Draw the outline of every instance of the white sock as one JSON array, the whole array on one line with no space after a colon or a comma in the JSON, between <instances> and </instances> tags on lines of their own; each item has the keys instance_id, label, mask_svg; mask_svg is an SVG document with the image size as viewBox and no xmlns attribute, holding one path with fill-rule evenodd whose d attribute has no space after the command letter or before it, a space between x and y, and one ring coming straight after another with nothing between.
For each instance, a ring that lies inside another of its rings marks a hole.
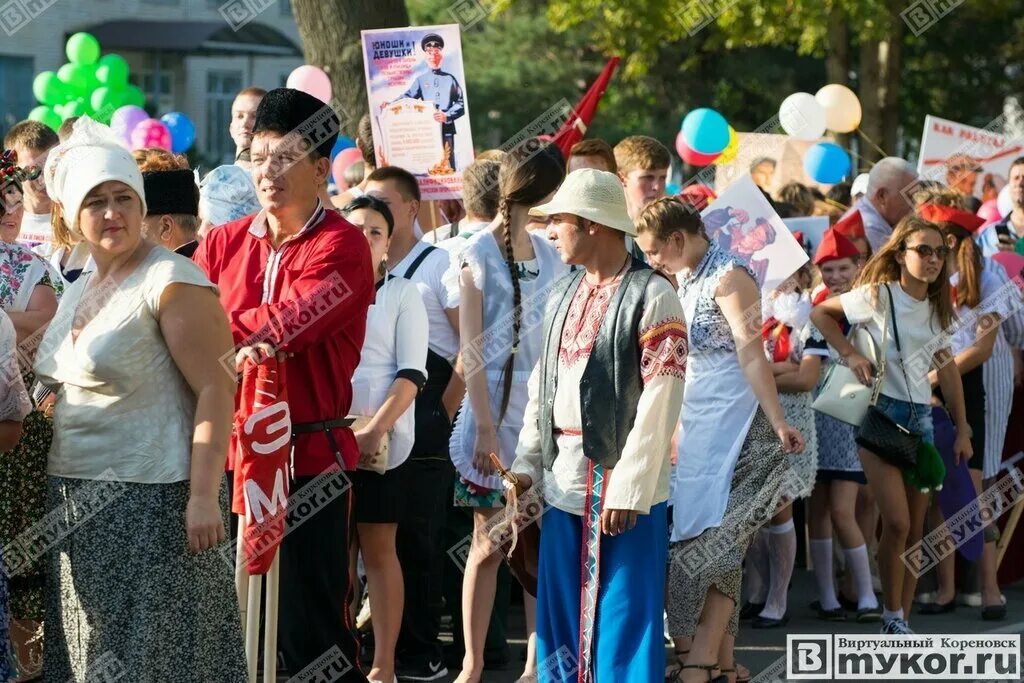
<instances>
[{"instance_id":1,"label":"white sock","mask_svg":"<svg viewBox=\"0 0 1024 683\"><path fill-rule=\"evenodd\" d=\"M770 585L764 609L759 613L762 618L780 619L785 615L787 607L787 594L794 567L796 552L796 538L793 521L791 520L780 525L773 525L769 527L768 541L768 554L770 565Z\"/></svg>"},{"instance_id":2,"label":"white sock","mask_svg":"<svg viewBox=\"0 0 1024 683\"><path fill-rule=\"evenodd\" d=\"M744 573L745 586L743 592L748 602L759 604L765 602L768 589L769 572L768 551L768 530L762 527L754 537L748 549L746 557L746 565Z\"/></svg>"},{"instance_id":3,"label":"white sock","mask_svg":"<svg viewBox=\"0 0 1024 683\"><path fill-rule=\"evenodd\" d=\"M832 538L818 539L811 538L810 544L814 573L818 588L819 600L822 610L833 610L840 607L836 594L833 573Z\"/></svg>"},{"instance_id":4,"label":"white sock","mask_svg":"<svg viewBox=\"0 0 1024 683\"><path fill-rule=\"evenodd\" d=\"M858 595L858 609L876 608L878 604L877 599L874 593L870 571L870 567L866 544L857 547L843 550L848 570L852 572Z\"/></svg>"},{"instance_id":5,"label":"white sock","mask_svg":"<svg viewBox=\"0 0 1024 683\"><path fill-rule=\"evenodd\" d=\"M893 611L883 607L883 613L882 618L883 622L888 622L894 619L903 619L904 617L903 608Z\"/></svg>"}]
</instances>

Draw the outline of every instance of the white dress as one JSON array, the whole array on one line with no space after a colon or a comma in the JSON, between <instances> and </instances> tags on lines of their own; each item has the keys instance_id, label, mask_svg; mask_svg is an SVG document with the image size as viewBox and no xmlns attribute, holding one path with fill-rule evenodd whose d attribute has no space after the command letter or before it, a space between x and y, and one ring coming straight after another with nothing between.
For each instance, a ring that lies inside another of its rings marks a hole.
<instances>
[{"instance_id":1,"label":"white dress","mask_svg":"<svg viewBox=\"0 0 1024 683\"><path fill-rule=\"evenodd\" d=\"M506 411L499 426L503 384L503 369L511 351L513 304L512 282L502 248L496 240L498 236L488 231L474 236L464 250L462 260L472 273L474 283L483 294L483 333L469 344L463 344L463 364L465 377L478 370L486 373L492 420L497 427L500 459L505 467L512 466L528 398L527 387L531 372L541 353L544 308L551 285L570 271L549 242L541 236L530 234L535 256L536 278L520 262L521 320L519 347L513 365L512 386ZM501 480L498 475L484 475L472 465L477 427L468 393L463 401L450 441L450 454L454 465L464 479L483 488L501 489Z\"/></svg>"}]
</instances>

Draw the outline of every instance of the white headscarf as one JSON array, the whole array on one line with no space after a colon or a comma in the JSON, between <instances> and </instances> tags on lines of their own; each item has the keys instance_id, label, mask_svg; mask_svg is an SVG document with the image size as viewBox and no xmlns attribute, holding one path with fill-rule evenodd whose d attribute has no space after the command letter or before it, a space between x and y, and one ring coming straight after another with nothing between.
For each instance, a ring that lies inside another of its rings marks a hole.
<instances>
[{"instance_id":1,"label":"white headscarf","mask_svg":"<svg viewBox=\"0 0 1024 683\"><path fill-rule=\"evenodd\" d=\"M132 188L140 198L142 205L142 215L146 214L147 209L142 175L132 155L118 140L110 128L83 115L75 124L71 136L49 153L44 172L47 193L63 207L65 221L70 229L77 230L79 210L86 195L96 186L109 181L120 181Z\"/></svg>"},{"instance_id":2,"label":"white headscarf","mask_svg":"<svg viewBox=\"0 0 1024 683\"><path fill-rule=\"evenodd\" d=\"M199 185L200 191L199 213L201 218L215 226L230 222L259 211L261 208L251 176L247 171L235 165L224 165L211 170Z\"/></svg>"}]
</instances>

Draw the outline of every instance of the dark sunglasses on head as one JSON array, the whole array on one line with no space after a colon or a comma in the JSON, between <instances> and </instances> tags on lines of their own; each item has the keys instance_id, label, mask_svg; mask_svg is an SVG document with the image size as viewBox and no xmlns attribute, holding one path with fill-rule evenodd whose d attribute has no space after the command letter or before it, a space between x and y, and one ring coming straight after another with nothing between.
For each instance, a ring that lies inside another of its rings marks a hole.
<instances>
[{"instance_id":1,"label":"dark sunglasses on head","mask_svg":"<svg viewBox=\"0 0 1024 683\"><path fill-rule=\"evenodd\" d=\"M932 247L928 245L920 245L908 246L904 245L904 250L911 250L916 252L921 258L929 258L934 255L938 256L941 259L945 259L952 250L947 246Z\"/></svg>"}]
</instances>

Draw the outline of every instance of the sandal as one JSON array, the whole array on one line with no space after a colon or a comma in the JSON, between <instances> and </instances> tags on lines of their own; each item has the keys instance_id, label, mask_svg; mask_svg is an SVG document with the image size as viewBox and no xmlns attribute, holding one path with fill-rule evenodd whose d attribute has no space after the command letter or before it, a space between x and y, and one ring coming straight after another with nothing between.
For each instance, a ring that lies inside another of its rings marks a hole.
<instances>
[{"instance_id":1,"label":"sandal","mask_svg":"<svg viewBox=\"0 0 1024 683\"><path fill-rule=\"evenodd\" d=\"M719 671L728 677L729 674L736 674L736 678L735 683L749 683L751 677L748 670L746 677L740 678L737 670L738 666L733 668L723 668Z\"/></svg>"},{"instance_id":2,"label":"sandal","mask_svg":"<svg viewBox=\"0 0 1024 683\"><path fill-rule=\"evenodd\" d=\"M685 657L689 652L689 650L681 650L675 649L673 653L675 660L673 663L666 666L664 678L665 683L673 683L679 676L684 663Z\"/></svg>"},{"instance_id":3,"label":"sandal","mask_svg":"<svg viewBox=\"0 0 1024 683\"><path fill-rule=\"evenodd\" d=\"M718 663L713 664L684 664L681 668L679 678L676 680L681 680L681 676L682 670L691 669L698 669L706 671L707 675L707 681L710 683L728 683L728 677L724 675L712 676L712 672L718 669Z\"/></svg>"}]
</instances>

